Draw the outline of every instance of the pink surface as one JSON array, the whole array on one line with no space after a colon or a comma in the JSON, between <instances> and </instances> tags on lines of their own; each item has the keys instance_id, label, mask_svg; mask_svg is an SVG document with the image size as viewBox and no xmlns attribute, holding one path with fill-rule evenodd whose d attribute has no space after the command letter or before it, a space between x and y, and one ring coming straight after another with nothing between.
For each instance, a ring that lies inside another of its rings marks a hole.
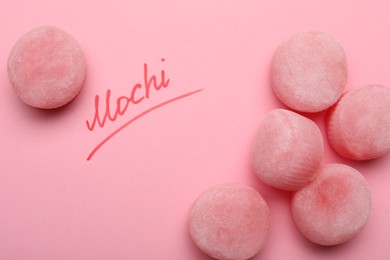
<instances>
[{"instance_id":1,"label":"pink surface","mask_svg":"<svg viewBox=\"0 0 390 260\"><path fill-rule=\"evenodd\" d=\"M327 32L343 45L348 61L349 74L346 89L373 83L390 86L389 70L390 62L389 1L342 0L338 2L301 0L270 1L209 1L94 1L79 0L59 1L14 1L1 1L0 47L0 259L12 260L27 259L208 259L191 241L186 223L191 206L201 192L217 184L225 182L240 182L251 185L263 194L270 207L272 224L268 243L255 259L315 259L389 259L390 219L390 154L366 163L348 161L334 153L326 141L324 163L337 162L351 164L365 176L372 193L372 211L367 225L357 238L340 246L329 248L318 247L307 241L294 226L290 211L290 194L266 187L257 179L251 166L252 145L260 122L272 109L284 107L272 93L269 78L271 58L278 45L289 36L297 32L316 30ZM72 103L59 111L42 111L26 106L15 94L7 78L7 59L14 42L27 31L44 24L55 25L70 33L79 43L86 57L88 73L84 88ZM97 126L90 132L85 121L92 123L95 115L95 95L99 95L99 116L106 118L104 127ZM324 113L309 116L319 124L324 135ZM110 96L110 118L104 105L109 90ZM143 100L136 104L129 102L134 88L133 100ZM115 104L122 95L120 108Z\"/></svg>"}]
</instances>

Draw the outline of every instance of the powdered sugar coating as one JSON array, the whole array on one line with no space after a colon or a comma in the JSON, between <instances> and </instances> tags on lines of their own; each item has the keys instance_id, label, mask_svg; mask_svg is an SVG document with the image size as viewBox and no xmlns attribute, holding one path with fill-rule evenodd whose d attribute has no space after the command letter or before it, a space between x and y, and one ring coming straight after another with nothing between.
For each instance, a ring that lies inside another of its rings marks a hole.
<instances>
[{"instance_id":1,"label":"powdered sugar coating","mask_svg":"<svg viewBox=\"0 0 390 260\"><path fill-rule=\"evenodd\" d=\"M327 123L327 133L329 141L334 150L341 155L347 158L355 160L364 160L373 159L382 156L390 151L390 89L379 85L370 85L357 89L351 90L344 94L332 109L328 112Z\"/></svg>"},{"instance_id":2,"label":"powdered sugar coating","mask_svg":"<svg viewBox=\"0 0 390 260\"><path fill-rule=\"evenodd\" d=\"M44 26L35 29L22 36L16 43L11 52L8 61L8 73L10 81L18 96L26 103L31 106L39 108L50 109L60 107L74 99L81 89L85 79L86 73L86 65L84 56L78 44L69 34L58 28L49 26Z\"/></svg>"},{"instance_id":3,"label":"powdered sugar coating","mask_svg":"<svg viewBox=\"0 0 390 260\"><path fill-rule=\"evenodd\" d=\"M254 150L254 157L256 174L263 182L273 187L285 190L295 191L301 188L311 181L314 177L317 169L320 165L323 155L323 141L321 133L318 127L313 121L294 112L282 109L277 109L270 112L263 121L258 132Z\"/></svg>"},{"instance_id":4,"label":"powdered sugar coating","mask_svg":"<svg viewBox=\"0 0 390 260\"><path fill-rule=\"evenodd\" d=\"M253 257L262 249L265 244L270 226L270 214L269 209L264 199L257 191L250 187L242 184L233 183L231 184L223 184L216 186L205 192L197 199L191 210L189 218L189 231L192 238L195 243L203 252L216 259L233 260L247 259Z\"/></svg>"},{"instance_id":5,"label":"powdered sugar coating","mask_svg":"<svg viewBox=\"0 0 390 260\"><path fill-rule=\"evenodd\" d=\"M329 35L319 32L306 32L294 35L279 46L274 55L271 68L271 78L273 90L282 103L295 110L305 112L318 112L326 109L335 103L342 93L347 81L347 64L345 55L342 46Z\"/></svg>"},{"instance_id":6,"label":"powdered sugar coating","mask_svg":"<svg viewBox=\"0 0 390 260\"><path fill-rule=\"evenodd\" d=\"M291 207L294 220L298 228L302 233L306 237L313 242L324 246L336 245L347 241L359 233L368 221L371 205L370 193L366 182L363 176L356 170L346 165L338 164L330 164L320 167L318 176L308 185L294 194Z\"/></svg>"}]
</instances>

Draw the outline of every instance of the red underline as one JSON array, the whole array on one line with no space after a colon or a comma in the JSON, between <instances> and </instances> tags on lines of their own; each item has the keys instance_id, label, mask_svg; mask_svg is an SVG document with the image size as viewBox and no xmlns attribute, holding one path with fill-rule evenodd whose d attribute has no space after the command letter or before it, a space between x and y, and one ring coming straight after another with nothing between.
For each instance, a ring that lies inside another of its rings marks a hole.
<instances>
[{"instance_id":1,"label":"red underline","mask_svg":"<svg viewBox=\"0 0 390 260\"><path fill-rule=\"evenodd\" d=\"M171 103L192 95L199 92L205 90L203 89L199 89L194 91L193 91L176 97L163 102L150 108L134 117L131 119L114 131L99 143L91 152L88 156L87 158L88 162L100 148L107 142L117 134L125 128L137 120L149 113L155 110Z\"/></svg>"}]
</instances>

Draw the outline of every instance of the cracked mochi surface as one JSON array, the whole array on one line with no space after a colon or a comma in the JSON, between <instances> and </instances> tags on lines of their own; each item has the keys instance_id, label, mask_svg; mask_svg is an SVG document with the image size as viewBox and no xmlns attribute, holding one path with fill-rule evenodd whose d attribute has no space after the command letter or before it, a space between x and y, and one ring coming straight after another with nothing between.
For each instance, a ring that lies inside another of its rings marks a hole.
<instances>
[{"instance_id":1,"label":"cracked mochi surface","mask_svg":"<svg viewBox=\"0 0 390 260\"><path fill-rule=\"evenodd\" d=\"M258 132L254 148L254 163L256 173L260 180L270 186L284 190L295 191L303 187L313 179L318 168L322 160L324 149L321 131L313 121L294 112L282 109L277 109L270 112L263 121Z\"/></svg>"},{"instance_id":2,"label":"cracked mochi surface","mask_svg":"<svg viewBox=\"0 0 390 260\"><path fill-rule=\"evenodd\" d=\"M344 94L336 104L328 111L327 120L327 133L329 142L335 151L346 158L356 160L364 160L373 159L382 156L390 151L390 89L380 85L369 85L358 89L351 90Z\"/></svg>"},{"instance_id":3,"label":"cracked mochi surface","mask_svg":"<svg viewBox=\"0 0 390 260\"><path fill-rule=\"evenodd\" d=\"M344 50L340 44L327 34L319 32L306 32L294 35L280 45L275 52L272 62L271 69L271 82L273 90L280 101L293 110L304 112L317 112L325 110L334 104L341 95L345 87L347 80L347 64Z\"/></svg>"},{"instance_id":4,"label":"cracked mochi surface","mask_svg":"<svg viewBox=\"0 0 390 260\"><path fill-rule=\"evenodd\" d=\"M45 109L51 109L63 106L75 98L80 91L86 76L86 65L83 53L78 44L69 34L59 28L48 26L44 26L35 29L22 36L16 43L11 51L8 61L8 75L11 83L18 96L27 104L34 107Z\"/></svg>"},{"instance_id":5,"label":"cracked mochi surface","mask_svg":"<svg viewBox=\"0 0 390 260\"><path fill-rule=\"evenodd\" d=\"M317 244L327 246L335 245L343 243L349 240L358 234L363 228L367 222L369 217L371 206L370 192L366 181L362 175L355 169L346 165L338 164L329 164L320 167L318 176L311 183L294 194L291 206L293 218L298 228L303 235L311 241Z\"/></svg>"},{"instance_id":6,"label":"cracked mochi surface","mask_svg":"<svg viewBox=\"0 0 390 260\"><path fill-rule=\"evenodd\" d=\"M231 184L222 184L214 187L201 194L192 207L189 217L189 231L193 241L204 253L216 259L231 260L249 259L258 253L263 247L267 238L270 226L270 212L267 204L261 195L254 189L243 184L233 183Z\"/></svg>"}]
</instances>

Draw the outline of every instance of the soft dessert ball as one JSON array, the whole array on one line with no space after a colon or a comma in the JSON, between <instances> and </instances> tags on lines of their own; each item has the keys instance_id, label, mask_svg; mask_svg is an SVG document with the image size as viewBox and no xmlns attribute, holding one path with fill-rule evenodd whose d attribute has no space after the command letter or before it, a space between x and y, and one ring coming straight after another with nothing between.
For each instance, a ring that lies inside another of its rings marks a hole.
<instances>
[{"instance_id":1,"label":"soft dessert ball","mask_svg":"<svg viewBox=\"0 0 390 260\"><path fill-rule=\"evenodd\" d=\"M8 61L8 75L11 83L18 96L27 104L34 107L46 109L58 108L70 102L80 91L86 76L86 65L83 53L78 44L69 34L59 28L48 26L44 26L35 29L22 36L16 43L12 49Z\"/></svg>"},{"instance_id":2,"label":"soft dessert ball","mask_svg":"<svg viewBox=\"0 0 390 260\"><path fill-rule=\"evenodd\" d=\"M234 184L222 184L214 187L200 195L192 207L189 217L189 231L193 241L203 252L216 259L231 260L241 260L250 258L257 254L263 247L266 241L270 225L270 212L266 202L263 198L257 191L250 187L242 184L232 183Z\"/></svg>"},{"instance_id":3,"label":"soft dessert ball","mask_svg":"<svg viewBox=\"0 0 390 260\"><path fill-rule=\"evenodd\" d=\"M273 57L271 69L271 83L274 91L279 100L287 106L295 110L305 112L318 112L326 109L335 103L342 93L347 81L347 64L345 55L342 46L329 35L319 32L306 32L292 36L278 47Z\"/></svg>"},{"instance_id":4,"label":"soft dessert ball","mask_svg":"<svg viewBox=\"0 0 390 260\"><path fill-rule=\"evenodd\" d=\"M373 159L382 156L390 151L390 89L379 85L370 85L357 89L351 90L344 94L336 104L328 111L327 120L327 133L329 142L336 152L347 158L355 160L364 160Z\"/></svg>"},{"instance_id":5,"label":"soft dessert ball","mask_svg":"<svg viewBox=\"0 0 390 260\"><path fill-rule=\"evenodd\" d=\"M270 112L263 121L258 132L254 148L254 164L256 173L260 180L273 187L285 190L295 191L301 188L311 181L314 177L317 169L320 165L324 152L322 135L319 128L313 121L294 112L282 109L277 109Z\"/></svg>"},{"instance_id":6,"label":"soft dessert ball","mask_svg":"<svg viewBox=\"0 0 390 260\"><path fill-rule=\"evenodd\" d=\"M291 205L293 218L298 228L306 238L317 244L327 246L336 245L347 241L359 233L368 221L371 206L370 193L368 186L363 176L356 170L346 165L338 164L329 164L320 167L318 176L308 185L294 194Z\"/></svg>"}]
</instances>

